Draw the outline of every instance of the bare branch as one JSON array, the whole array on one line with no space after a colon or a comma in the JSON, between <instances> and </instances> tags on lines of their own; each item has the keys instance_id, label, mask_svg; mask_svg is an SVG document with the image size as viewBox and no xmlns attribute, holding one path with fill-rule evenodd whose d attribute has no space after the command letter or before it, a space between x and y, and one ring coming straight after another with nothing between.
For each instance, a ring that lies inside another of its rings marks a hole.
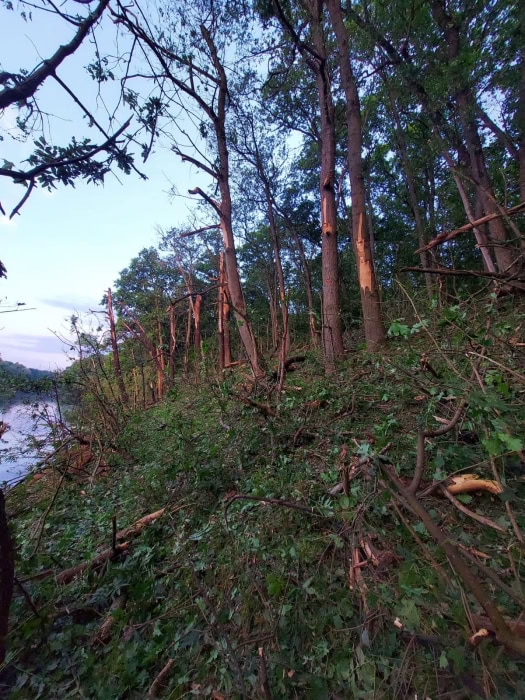
<instances>
[{"instance_id":1,"label":"bare branch","mask_svg":"<svg viewBox=\"0 0 525 700\"><path fill-rule=\"evenodd\" d=\"M197 194L201 196L206 202L211 205L220 217L222 214L221 207L220 203L213 199L203 191L199 186L191 190L188 190L189 194L195 195Z\"/></svg>"},{"instance_id":2,"label":"bare branch","mask_svg":"<svg viewBox=\"0 0 525 700\"><path fill-rule=\"evenodd\" d=\"M182 234L178 237L183 238L202 233L209 230L216 229L220 228L220 224L213 224L190 231L182 233Z\"/></svg>"},{"instance_id":3,"label":"bare branch","mask_svg":"<svg viewBox=\"0 0 525 700\"><path fill-rule=\"evenodd\" d=\"M77 50L91 29L100 18L108 5L110 0L101 0L97 8L80 24L77 32L69 44L60 46L52 57L43 61L42 65L25 79L20 81L16 85L3 89L0 93L0 109L4 109L13 104L31 98L40 86L48 77L52 76L63 61Z\"/></svg>"}]
</instances>

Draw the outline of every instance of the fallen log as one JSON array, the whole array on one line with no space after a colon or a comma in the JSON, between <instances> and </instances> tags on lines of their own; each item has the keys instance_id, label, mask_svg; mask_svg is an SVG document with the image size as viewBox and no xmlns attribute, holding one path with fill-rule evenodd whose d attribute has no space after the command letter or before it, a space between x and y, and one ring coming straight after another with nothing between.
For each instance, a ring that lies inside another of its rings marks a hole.
<instances>
[{"instance_id":1,"label":"fallen log","mask_svg":"<svg viewBox=\"0 0 525 700\"><path fill-rule=\"evenodd\" d=\"M116 539L120 540L138 536L146 526L161 517L165 513L166 509L165 507L157 511L142 517L132 525L117 532Z\"/></svg>"},{"instance_id":2,"label":"fallen log","mask_svg":"<svg viewBox=\"0 0 525 700\"><path fill-rule=\"evenodd\" d=\"M111 547L101 552L93 559L84 561L77 565L68 569L64 570L55 576L56 582L60 584L65 584L69 583L87 570L94 571L98 569L106 562L127 551L131 543L128 541L117 545L115 548Z\"/></svg>"},{"instance_id":3,"label":"fallen log","mask_svg":"<svg viewBox=\"0 0 525 700\"><path fill-rule=\"evenodd\" d=\"M54 576L58 584L67 584L88 570L93 571L99 569L102 564L128 551L131 544L129 540L115 544L101 552L93 558L82 562L74 566L57 573L51 569L40 572L33 576L21 580L22 583L29 580L42 580ZM117 542L125 538L132 538L140 535L145 527L156 520L164 514L167 508L163 508L155 512L144 516L132 525L116 533L116 538Z\"/></svg>"}]
</instances>

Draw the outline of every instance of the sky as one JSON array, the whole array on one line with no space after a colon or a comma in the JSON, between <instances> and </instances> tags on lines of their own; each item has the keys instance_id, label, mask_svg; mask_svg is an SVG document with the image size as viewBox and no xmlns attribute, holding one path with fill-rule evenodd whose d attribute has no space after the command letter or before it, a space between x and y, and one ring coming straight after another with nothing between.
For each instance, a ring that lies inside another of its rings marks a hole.
<instances>
[{"instance_id":1,"label":"sky","mask_svg":"<svg viewBox=\"0 0 525 700\"><path fill-rule=\"evenodd\" d=\"M173 186L183 195L192 186L206 187L206 180L191 166L185 165L167 148L159 145L144 166L138 157L137 165L149 177L145 182L135 174L127 176L117 170L115 176L109 174L103 187L78 182L74 188L58 186L55 191L35 190L18 215L11 220L0 215L0 259L7 268L7 279L0 279L0 354L3 359L40 369L59 369L69 365L70 350L56 336L68 338L70 315L96 310L105 291L141 249L157 244L157 227L166 228L182 224L193 208L187 196L173 197L168 194ZM17 13L0 6L0 70L16 72L22 67L33 69L41 58L51 56L59 44L69 40L73 29L49 15L33 12L33 22L24 22ZM48 133L57 143L67 144L71 135L98 137L87 130L78 109L58 86L46 83L38 94L40 103L52 115L45 126ZM97 119L104 119L104 104L109 107L116 94L112 84L99 99L83 68L89 61L94 46L87 44L59 69L59 76L91 105L98 105ZM32 150L12 138L16 115L14 109L7 109L0 117L4 138L0 143L0 165L5 158L23 169L22 159ZM0 177L0 201L8 214L23 195L23 188ZM98 31L97 39L101 52L112 47L114 29ZM25 304L17 313L1 313L19 302Z\"/></svg>"}]
</instances>

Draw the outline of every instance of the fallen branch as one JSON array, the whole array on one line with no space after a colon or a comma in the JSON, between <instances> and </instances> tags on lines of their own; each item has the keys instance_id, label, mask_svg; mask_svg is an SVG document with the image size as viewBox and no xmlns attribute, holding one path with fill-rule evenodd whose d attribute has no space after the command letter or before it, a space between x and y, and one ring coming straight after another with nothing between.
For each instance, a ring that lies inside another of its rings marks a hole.
<instances>
[{"instance_id":1,"label":"fallen branch","mask_svg":"<svg viewBox=\"0 0 525 700\"><path fill-rule=\"evenodd\" d=\"M428 438L441 436L452 430L457 424L467 404L467 400L463 399L459 403L456 411L451 419L440 428L433 430L421 430L418 432L417 449L417 456L416 467L412 481L407 490L412 494L416 493L421 483L426 465L425 444L425 439Z\"/></svg>"},{"instance_id":2,"label":"fallen branch","mask_svg":"<svg viewBox=\"0 0 525 700\"><path fill-rule=\"evenodd\" d=\"M484 629L497 634L497 630L492 622L488 617L474 614L470 616L475 627ZM525 638L525 622L523 622L519 619L515 621L506 619L506 622L513 631L513 633L519 637Z\"/></svg>"},{"instance_id":3,"label":"fallen branch","mask_svg":"<svg viewBox=\"0 0 525 700\"><path fill-rule=\"evenodd\" d=\"M450 483L447 484L446 489L449 493L454 495L473 492L476 491L487 491L495 495L503 493L504 488L494 480L481 479L475 474L465 474L451 478Z\"/></svg>"},{"instance_id":4,"label":"fallen branch","mask_svg":"<svg viewBox=\"0 0 525 700\"><path fill-rule=\"evenodd\" d=\"M114 599L97 633L94 637L92 641L95 644L106 644L109 640L112 628L115 622L115 617L113 613L117 610L123 608L126 602L126 596L123 594Z\"/></svg>"},{"instance_id":5,"label":"fallen branch","mask_svg":"<svg viewBox=\"0 0 525 700\"><path fill-rule=\"evenodd\" d=\"M166 512L166 507L143 517L127 528L123 529L116 533L116 539L117 541L138 536L146 526L161 517Z\"/></svg>"},{"instance_id":6,"label":"fallen branch","mask_svg":"<svg viewBox=\"0 0 525 700\"><path fill-rule=\"evenodd\" d=\"M104 550L92 559L83 561L79 564L64 570L57 574L54 570L50 569L40 572L34 576L23 579L22 582L29 580L42 580L55 575L56 582L60 584L67 584L88 570L93 571L99 569L102 564L124 553L129 549L131 543L129 540L124 542L112 546ZM156 520L164 514L167 508L163 508L155 512L147 515L137 521L131 526L116 533L116 538L112 538L117 541L127 538L133 538L139 535L146 526Z\"/></svg>"},{"instance_id":7,"label":"fallen branch","mask_svg":"<svg viewBox=\"0 0 525 700\"><path fill-rule=\"evenodd\" d=\"M454 506L464 514L469 517L484 525L492 528L504 534L507 532L506 528L499 525L490 519L475 512L469 509L453 496L449 489L442 487L441 491L444 496L449 499Z\"/></svg>"},{"instance_id":8,"label":"fallen branch","mask_svg":"<svg viewBox=\"0 0 525 700\"><path fill-rule=\"evenodd\" d=\"M264 404L253 400L248 397L244 397L240 400L246 405L255 408L261 412L265 417L274 417L277 415L275 410L268 404Z\"/></svg>"},{"instance_id":9,"label":"fallen branch","mask_svg":"<svg viewBox=\"0 0 525 700\"><path fill-rule=\"evenodd\" d=\"M162 688L164 682L167 676L171 670L175 662L175 659L169 659L168 661L156 677L152 683L150 687L147 695L147 699L156 698L159 694Z\"/></svg>"},{"instance_id":10,"label":"fallen branch","mask_svg":"<svg viewBox=\"0 0 525 700\"><path fill-rule=\"evenodd\" d=\"M424 246L416 250L415 255L429 250L466 232L478 227L483 224L498 218L511 216L516 214L525 209L525 201L516 206L500 212L487 215L449 232L444 232L435 237L434 239Z\"/></svg>"},{"instance_id":11,"label":"fallen branch","mask_svg":"<svg viewBox=\"0 0 525 700\"><path fill-rule=\"evenodd\" d=\"M101 552L93 559L84 561L77 565L68 569L64 570L55 576L56 582L60 584L67 584L88 570L91 571L96 571L106 562L125 552L129 549L131 543L128 541L118 545L115 549L111 547ZM53 575L52 570L49 575Z\"/></svg>"},{"instance_id":12,"label":"fallen branch","mask_svg":"<svg viewBox=\"0 0 525 700\"><path fill-rule=\"evenodd\" d=\"M420 519L429 533L442 548L446 555L449 562L464 585L468 588L479 604L485 611L494 626L498 640L511 650L523 657L525 656L525 639L517 637L509 627L497 605L490 597L488 593L462 557L457 547L453 545L448 534L437 525L427 511L417 499L404 485L392 468L378 460L378 464L383 473L395 487L405 503Z\"/></svg>"}]
</instances>

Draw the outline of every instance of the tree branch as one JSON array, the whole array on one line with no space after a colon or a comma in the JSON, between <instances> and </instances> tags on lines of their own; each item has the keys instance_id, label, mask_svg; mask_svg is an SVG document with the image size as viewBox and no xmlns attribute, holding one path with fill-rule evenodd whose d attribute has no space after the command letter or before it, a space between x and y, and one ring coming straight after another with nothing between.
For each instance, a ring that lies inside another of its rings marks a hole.
<instances>
[{"instance_id":1,"label":"tree branch","mask_svg":"<svg viewBox=\"0 0 525 700\"><path fill-rule=\"evenodd\" d=\"M504 210L486 215L459 228L448 232L444 232L435 237L434 239L424 246L416 250L415 255L431 249L458 236L463 233L495 219L503 217L511 216L525 210L525 202L521 202L521 203L507 210Z\"/></svg>"},{"instance_id":2,"label":"tree branch","mask_svg":"<svg viewBox=\"0 0 525 700\"><path fill-rule=\"evenodd\" d=\"M100 19L110 0L101 0L97 8L80 24L77 32L73 38L68 44L60 46L52 57L43 61L41 66L30 74L29 76L12 87L5 88L0 93L0 109L4 109L12 104L26 100L33 96L42 83L53 74L63 61L77 50L93 26Z\"/></svg>"},{"instance_id":3,"label":"tree branch","mask_svg":"<svg viewBox=\"0 0 525 700\"><path fill-rule=\"evenodd\" d=\"M222 214L220 203L213 199L203 191L199 186L191 190L188 190L189 194L195 195L196 194L200 195L206 202L211 205L220 217Z\"/></svg>"}]
</instances>

